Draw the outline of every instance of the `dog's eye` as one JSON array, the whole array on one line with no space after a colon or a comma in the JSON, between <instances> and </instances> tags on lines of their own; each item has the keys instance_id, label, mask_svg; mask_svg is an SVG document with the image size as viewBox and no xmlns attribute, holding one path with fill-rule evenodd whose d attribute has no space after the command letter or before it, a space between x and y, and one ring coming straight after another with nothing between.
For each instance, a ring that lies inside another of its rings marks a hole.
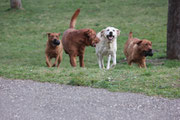
<instances>
[{"instance_id":1,"label":"dog's eye","mask_svg":"<svg viewBox=\"0 0 180 120\"><path fill-rule=\"evenodd\" d=\"M147 46L148 46L148 44L144 44Z\"/></svg>"},{"instance_id":2,"label":"dog's eye","mask_svg":"<svg viewBox=\"0 0 180 120\"><path fill-rule=\"evenodd\" d=\"M112 31L115 32L115 30Z\"/></svg>"},{"instance_id":3,"label":"dog's eye","mask_svg":"<svg viewBox=\"0 0 180 120\"><path fill-rule=\"evenodd\" d=\"M109 29L106 30L109 31Z\"/></svg>"}]
</instances>

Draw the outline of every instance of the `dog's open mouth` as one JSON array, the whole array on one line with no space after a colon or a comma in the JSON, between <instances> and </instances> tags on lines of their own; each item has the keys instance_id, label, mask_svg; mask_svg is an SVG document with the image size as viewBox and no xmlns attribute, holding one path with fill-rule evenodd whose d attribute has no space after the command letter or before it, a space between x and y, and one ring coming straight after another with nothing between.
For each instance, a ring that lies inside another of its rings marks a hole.
<instances>
[{"instance_id":1,"label":"dog's open mouth","mask_svg":"<svg viewBox=\"0 0 180 120\"><path fill-rule=\"evenodd\" d=\"M111 41L115 38L114 37L113 35L107 35L107 39Z\"/></svg>"},{"instance_id":2,"label":"dog's open mouth","mask_svg":"<svg viewBox=\"0 0 180 120\"><path fill-rule=\"evenodd\" d=\"M152 50L148 50L150 51L144 51L144 55L145 57L148 56L153 56L153 54Z\"/></svg>"},{"instance_id":3,"label":"dog's open mouth","mask_svg":"<svg viewBox=\"0 0 180 120\"><path fill-rule=\"evenodd\" d=\"M60 43L60 41L58 40L54 40L53 43L55 45L59 45Z\"/></svg>"},{"instance_id":4,"label":"dog's open mouth","mask_svg":"<svg viewBox=\"0 0 180 120\"><path fill-rule=\"evenodd\" d=\"M95 47L96 47L96 44L93 44L90 46Z\"/></svg>"}]
</instances>

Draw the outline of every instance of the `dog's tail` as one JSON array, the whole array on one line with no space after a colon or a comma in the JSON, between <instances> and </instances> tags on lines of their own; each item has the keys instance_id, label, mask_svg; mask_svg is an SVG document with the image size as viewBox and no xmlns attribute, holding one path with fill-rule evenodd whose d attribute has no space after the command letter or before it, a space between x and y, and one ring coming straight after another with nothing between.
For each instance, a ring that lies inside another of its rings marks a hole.
<instances>
[{"instance_id":1,"label":"dog's tail","mask_svg":"<svg viewBox=\"0 0 180 120\"><path fill-rule=\"evenodd\" d=\"M73 15L71 19L70 26L70 28L74 28L76 23L77 16L79 15L80 11L80 9L77 9Z\"/></svg>"},{"instance_id":2,"label":"dog's tail","mask_svg":"<svg viewBox=\"0 0 180 120\"><path fill-rule=\"evenodd\" d=\"M133 38L133 33L131 31L129 34L129 39Z\"/></svg>"}]
</instances>

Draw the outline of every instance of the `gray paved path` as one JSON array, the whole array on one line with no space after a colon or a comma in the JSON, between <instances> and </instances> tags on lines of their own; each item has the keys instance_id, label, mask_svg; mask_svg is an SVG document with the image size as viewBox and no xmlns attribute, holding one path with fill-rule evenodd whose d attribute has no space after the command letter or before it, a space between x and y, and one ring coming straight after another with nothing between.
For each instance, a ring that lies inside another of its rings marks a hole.
<instances>
[{"instance_id":1,"label":"gray paved path","mask_svg":"<svg viewBox=\"0 0 180 120\"><path fill-rule=\"evenodd\" d=\"M155 97L151 97L139 94L110 92L106 90L100 89L95 89L87 87L75 87L71 86L36 82L29 80L11 80L0 78L0 120L180 120L180 99L171 100L169 99Z\"/></svg>"}]
</instances>

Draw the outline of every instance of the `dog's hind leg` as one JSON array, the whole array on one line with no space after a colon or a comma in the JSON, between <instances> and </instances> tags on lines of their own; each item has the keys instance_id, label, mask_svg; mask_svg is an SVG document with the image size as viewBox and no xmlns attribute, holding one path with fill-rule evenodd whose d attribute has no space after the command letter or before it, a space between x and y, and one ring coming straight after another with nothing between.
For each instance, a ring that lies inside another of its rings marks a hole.
<instances>
[{"instance_id":1,"label":"dog's hind leg","mask_svg":"<svg viewBox=\"0 0 180 120\"><path fill-rule=\"evenodd\" d=\"M79 56L80 67L85 67L84 62L84 55L83 54Z\"/></svg>"},{"instance_id":2,"label":"dog's hind leg","mask_svg":"<svg viewBox=\"0 0 180 120\"><path fill-rule=\"evenodd\" d=\"M111 55L108 56L107 69L110 69L110 67Z\"/></svg>"},{"instance_id":3,"label":"dog's hind leg","mask_svg":"<svg viewBox=\"0 0 180 120\"><path fill-rule=\"evenodd\" d=\"M72 67L76 67L76 57L72 55L68 55L70 56L70 62Z\"/></svg>"},{"instance_id":4,"label":"dog's hind leg","mask_svg":"<svg viewBox=\"0 0 180 120\"><path fill-rule=\"evenodd\" d=\"M98 65L99 63L99 68L102 69L102 67L100 57L101 56L97 55Z\"/></svg>"},{"instance_id":5,"label":"dog's hind leg","mask_svg":"<svg viewBox=\"0 0 180 120\"><path fill-rule=\"evenodd\" d=\"M98 54L97 53L97 58L100 70L101 69L105 68L104 67L104 63L102 55Z\"/></svg>"},{"instance_id":6,"label":"dog's hind leg","mask_svg":"<svg viewBox=\"0 0 180 120\"><path fill-rule=\"evenodd\" d=\"M104 60L102 56L101 63L102 63L102 67L104 70Z\"/></svg>"}]
</instances>

